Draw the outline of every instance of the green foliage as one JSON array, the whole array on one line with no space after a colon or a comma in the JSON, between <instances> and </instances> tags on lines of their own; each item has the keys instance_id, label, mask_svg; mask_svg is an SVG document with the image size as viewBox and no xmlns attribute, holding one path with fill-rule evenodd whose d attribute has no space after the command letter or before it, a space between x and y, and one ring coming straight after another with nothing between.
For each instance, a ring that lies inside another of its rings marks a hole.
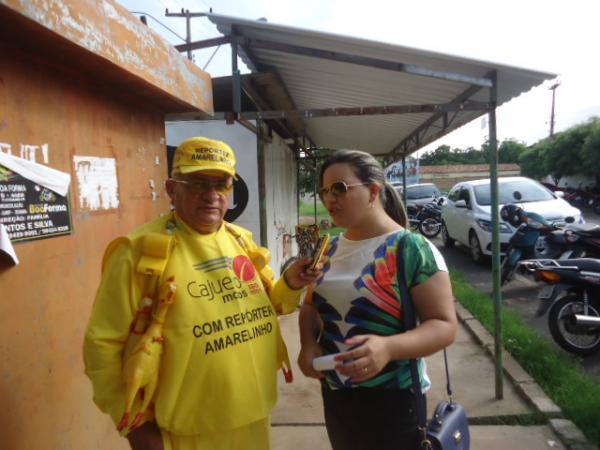
<instances>
[{"instance_id":1,"label":"green foliage","mask_svg":"<svg viewBox=\"0 0 600 450\"><path fill-rule=\"evenodd\" d=\"M600 187L600 118L593 118L590 122L590 130L584 141L581 151L581 158L583 162L585 173L596 177L596 184Z\"/></svg>"},{"instance_id":2,"label":"green foliage","mask_svg":"<svg viewBox=\"0 0 600 450\"><path fill-rule=\"evenodd\" d=\"M465 149L456 148L452 149L446 145L440 146L432 152L423 155L420 159L420 165L433 165L488 164L490 159L489 156L490 152L489 141L486 141L479 150L472 147ZM527 149L525 145L514 140L505 140L500 145L498 149L498 158L500 163L518 163L520 154Z\"/></svg>"},{"instance_id":3,"label":"green foliage","mask_svg":"<svg viewBox=\"0 0 600 450\"><path fill-rule=\"evenodd\" d=\"M574 422L584 433L590 441L600 445L600 427L598 427L598 413L600 409L600 385L583 371L580 360L559 351L557 347L548 342L513 312L503 307L502 311L503 335L503 344L506 349L535 380L551 399L561 408L564 417ZM451 275L454 293L459 302L466 308L493 334L494 326L494 306L491 298L486 294L470 286L460 272L452 271Z\"/></svg>"},{"instance_id":4,"label":"green foliage","mask_svg":"<svg viewBox=\"0 0 600 450\"><path fill-rule=\"evenodd\" d=\"M545 165L550 174L557 180L564 176L579 174L584 173L585 168L582 160L580 152L586 137L589 133L589 124L580 124L569 129L557 135L552 142L547 145L547 149L545 153Z\"/></svg>"},{"instance_id":5,"label":"green foliage","mask_svg":"<svg viewBox=\"0 0 600 450\"><path fill-rule=\"evenodd\" d=\"M522 175L534 179L540 179L547 175L547 173L544 167L543 153L541 148L537 147L532 147L522 153L519 158L519 164Z\"/></svg>"},{"instance_id":6,"label":"green foliage","mask_svg":"<svg viewBox=\"0 0 600 450\"><path fill-rule=\"evenodd\" d=\"M515 140L509 139L502 142L498 150L498 162L502 164L509 163L518 163L520 156L526 151L527 147L526 145L522 143Z\"/></svg>"},{"instance_id":7,"label":"green foliage","mask_svg":"<svg viewBox=\"0 0 600 450\"><path fill-rule=\"evenodd\" d=\"M310 150L310 155L299 160L299 173L298 188L301 193L312 193L317 191L319 187L319 182L318 178L322 164L335 150L331 149L319 148Z\"/></svg>"},{"instance_id":8,"label":"green foliage","mask_svg":"<svg viewBox=\"0 0 600 450\"><path fill-rule=\"evenodd\" d=\"M524 175L534 178L540 178L546 175L552 176L556 185L562 176L581 174L595 176L597 184L600 184L600 119L592 118L586 122L574 126L556 135L552 138L549 137L539 141L524 153L520 159L521 170Z\"/></svg>"}]
</instances>

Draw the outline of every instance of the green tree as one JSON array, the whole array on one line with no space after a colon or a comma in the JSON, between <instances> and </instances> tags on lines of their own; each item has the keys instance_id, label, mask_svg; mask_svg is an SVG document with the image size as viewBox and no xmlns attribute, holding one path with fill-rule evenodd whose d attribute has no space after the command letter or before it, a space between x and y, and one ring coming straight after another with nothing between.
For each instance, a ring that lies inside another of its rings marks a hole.
<instances>
[{"instance_id":1,"label":"green tree","mask_svg":"<svg viewBox=\"0 0 600 450\"><path fill-rule=\"evenodd\" d=\"M586 173L586 169L582 157L581 151L584 143L590 132L591 126L591 122L576 125L560 133L553 138L546 138L547 149L544 156L544 164L547 171L555 180L560 180L561 177L566 176Z\"/></svg>"},{"instance_id":2,"label":"green tree","mask_svg":"<svg viewBox=\"0 0 600 450\"><path fill-rule=\"evenodd\" d=\"M595 177L596 185L600 187L600 118L595 117L590 120L590 128L589 133L585 139L581 149L581 157L584 169L584 173Z\"/></svg>"},{"instance_id":3,"label":"green tree","mask_svg":"<svg viewBox=\"0 0 600 450\"><path fill-rule=\"evenodd\" d=\"M519 160L520 170L523 175L530 178L539 180L547 175L547 173L544 167L544 160L543 156L544 150L541 146L535 146L535 145L521 153Z\"/></svg>"},{"instance_id":4,"label":"green tree","mask_svg":"<svg viewBox=\"0 0 600 450\"><path fill-rule=\"evenodd\" d=\"M319 183L318 177L322 163L335 151L327 148L314 148L307 151L306 156L299 160L299 175L298 188L301 193L312 193L319 189L318 183Z\"/></svg>"},{"instance_id":5,"label":"green tree","mask_svg":"<svg viewBox=\"0 0 600 450\"><path fill-rule=\"evenodd\" d=\"M451 152L451 148L446 145L442 145L437 148L432 152L430 152L420 157L420 165L447 165L449 161Z\"/></svg>"},{"instance_id":6,"label":"green tree","mask_svg":"<svg viewBox=\"0 0 600 450\"><path fill-rule=\"evenodd\" d=\"M518 164L520 156L527 150L527 146L522 143L512 139L508 139L503 141L500 146L498 150L498 159L499 163L507 163Z\"/></svg>"}]
</instances>

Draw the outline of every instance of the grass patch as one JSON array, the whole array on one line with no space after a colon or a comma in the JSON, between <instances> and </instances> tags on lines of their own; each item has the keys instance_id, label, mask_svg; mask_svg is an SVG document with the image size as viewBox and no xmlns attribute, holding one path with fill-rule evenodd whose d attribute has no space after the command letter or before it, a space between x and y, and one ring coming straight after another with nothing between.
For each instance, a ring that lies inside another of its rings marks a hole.
<instances>
[{"instance_id":1,"label":"grass patch","mask_svg":"<svg viewBox=\"0 0 600 450\"><path fill-rule=\"evenodd\" d=\"M575 423L592 443L600 446L600 426L598 426L600 409L600 385L584 371L578 359L563 353L552 344L548 342L526 323L515 313L503 307L502 312L502 336L504 348L512 355L555 403L561 408L564 417ZM466 280L463 274L458 271L451 271L454 293L459 302L479 320L487 330L494 334L494 305L490 296L472 287Z\"/></svg>"},{"instance_id":2,"label":"grass patch","mask_svg":"<svg viewBox=\"0 0 600 450\"><path fill-rule=\"evenodd\" d=\"M299 211L301 216L314 216L315 206L313 202L307 202L300 200ZM318 222L323 219L332 220L327 210L320 200L317 200L316 206Z\"/></svg>"},{"instance_id":3,"label":"grass patch","mask_svg":"<svg viewBox=\"0 0 600 450\"><path fill-rule=\"evenodd\" d=\"M326 220L330 223L334 223L333 222L329 213L322 203L323 202L318 201L316 210L317 214L316 223L320 224L322 220ZM306 202L301 200L299 209L300 213L300 216L314 218L314 213L315 211L313 202ZM321 234L325 233L329 233L333 237L338 235L346 229L339 227L333 227L328 229L321 229L320 232Z\"/></svg>"}]
</instances>

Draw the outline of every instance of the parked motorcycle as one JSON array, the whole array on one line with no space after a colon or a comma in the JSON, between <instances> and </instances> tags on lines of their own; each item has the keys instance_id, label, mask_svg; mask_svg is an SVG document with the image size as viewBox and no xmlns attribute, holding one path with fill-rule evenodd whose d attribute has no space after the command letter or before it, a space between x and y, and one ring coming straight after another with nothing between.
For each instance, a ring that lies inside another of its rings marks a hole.
<instances>
[{"instance_id":1,"label":"parked motorcycle","mask_svg":"<svg viewBox=\"0 0 600 450\"><path fill-rule=\"evenodd\" d=\"M566 225L566 227L557 229L548 233L544 239L544 247L542 251L537 254L538 257L554 259L581 258L587 257L596 258L600 258L600 225L592 224L573 224Z\"/></svg>"},{"instance_id":2,"label":"parked motorcycle","mask_svg":"<svg viewBox=\"0 0 600 450\"><path fill-rule=\"evenodd\" d=\"M502 220L509 223L517 229L510 239L506 250L506 254L501 267L501 285L511 279L521 260L536 258L536 246L541 236L546 235L559 228L559 227L549 222L539 214L531 212L527 212L517 205L513 204L508 204L501 207L500 214ZM556 254L550 255L550 251L559 251L556 249L545 248L548 257L560 257ZM521 199L521 194L516 191L513 195L517 201ZM571 222L574 220L569 218Z\"/></svg>"},{"instance_id":3,"label":"parked motorcycle","mask_svg":"<svg viewBox=\"0 0 600 450\"><path fill-rule=\"evenodd\" d=\"M410 224L414 228L418 229L420 233L429 238L434 238L441 232L441 205L443 202L444 197L440 197L440 198L429 203L419 206L411 204L407 205L407 212Z\"/></svg>"},{"instance_id":4,"label":"parked motorcycle","mask_svg":"<svg viewBox=\"0 0 600 450\"><path fill-rule=\"evenodd\" d=\"M520 265L526 270L533 274L534 278L547 284L540 292L538 298L540 303L535 315L540 318L548 311L548 324L550 332L556 343L564 349L575 354L585 356L593 354L600 350L600 260L588 258L562 260L544 259L522 261Z\"/></svg>"}]
</instances>

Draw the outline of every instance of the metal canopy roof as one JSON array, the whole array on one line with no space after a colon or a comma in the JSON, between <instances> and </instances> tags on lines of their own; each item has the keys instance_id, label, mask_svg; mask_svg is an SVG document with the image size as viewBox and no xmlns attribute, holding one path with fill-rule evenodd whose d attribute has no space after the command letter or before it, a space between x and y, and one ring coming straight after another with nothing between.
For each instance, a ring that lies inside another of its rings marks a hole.
<instances>
[{"instance_id":1,"label":"metal canopy roof","mask_svg":"<svg viewBox=\"0 0 600 450\"><path fill-rule=\"evenodd\" d=\"M367 40L212 14L205 14L225 37L189 44L192 49L228 42L253 72L268 72L279 85L277 90L288 94L287 104L296 107L291 110L264 111L280 108L283 101L271 98L265 88L253 93L263 97L262 112L253 114L238 107L238 119L278 119L280 123L295 121L288 129L297 138L306 137L314 146L329 148L357 148L376 154L388 154L388 161L406 155L431 142L549 79L555 78L555 74L541 72ZM496 105L491 91L495 78L497 82ZM234 66L232 79L235 98L236 62Z\"/></svg>"}]
</instances>

